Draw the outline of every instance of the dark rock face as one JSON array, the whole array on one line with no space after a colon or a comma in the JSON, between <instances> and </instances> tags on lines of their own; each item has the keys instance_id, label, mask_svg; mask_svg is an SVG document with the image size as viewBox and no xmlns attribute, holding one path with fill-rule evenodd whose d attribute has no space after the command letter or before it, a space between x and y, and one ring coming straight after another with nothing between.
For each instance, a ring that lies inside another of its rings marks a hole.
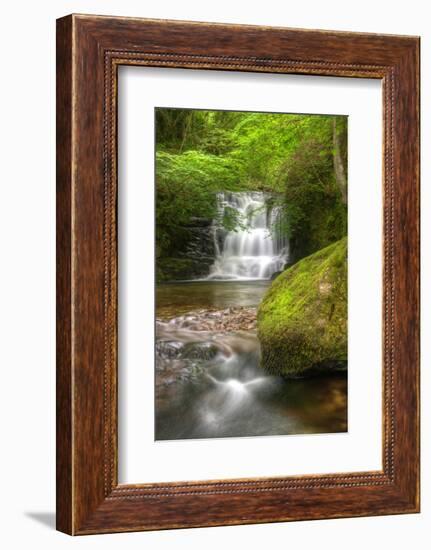
<instances>
[{"instance_id":1,"label":"dark rock face","mask_svg":"<svg viewBox=\"0 0 431 550\"><path fill-rule=\"evenodd\" d=\"M208 259L212 262L214 261L215 251L213 233L211 225L204 227L191 227L187 228L189 236L184 252L179 251L181 255L184 255L188 258L197 260Z\"/></svg>"},{"instance_id":2,"label":"dark rock face","mask_svg":"<svg viewBox=\"0 0 431 550\"><path fill-rule=\"evenodd\" d=\"M203 218L193 217L190 222L190 226L188 227L208 227L212 225L212 219L208 218Z\"/></svg>"},{"instance_id":3,"label":"dark rock face","mask_svg":"<svg viewBox=\"0 0 431 550\"><path fill-rule=\"evenodd\" d=\"M282 272L283 271L277 271L273 273L270 278L271 281L277 278Z\"/></svg>"},{"instance_id":4,"label":"dark rock face","mask_svg":"<svg viewBox=\"0 0 431 550\"><path fill-rule=\"evenodd\" d=\"M215 250L212 223L212 219L194 218L190 226L183 228L181 238L177 250L172 251L171 256L157 259L156 265L157 271L157 281L162 282L189 280L204 278L209 274L210 268L214 261Z\"/></svg>"},{"instance_id":5,"label":"dark rock face","mask_svg":"<svg viewBox=\"0 0 431 550\"><path fill-rule=\"evenodd\" d=\"M164 282L183 281L204 278L209 274L210 267L213 262L213 258L205 257L191 259L184 257L171 257L167 258L161 258L156 261L156 274L158 282Z\"/></svg>"}]
</instances>

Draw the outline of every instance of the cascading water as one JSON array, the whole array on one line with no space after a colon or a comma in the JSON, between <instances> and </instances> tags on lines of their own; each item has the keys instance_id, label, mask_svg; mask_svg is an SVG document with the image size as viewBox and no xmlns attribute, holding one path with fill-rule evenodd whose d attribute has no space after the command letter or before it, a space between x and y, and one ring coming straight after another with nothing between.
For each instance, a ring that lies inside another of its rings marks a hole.
<instances>
[{"instance_id":1,"label":"cascading water","mask_svg":"<svg viewBox=\"0 0 431 550\"><path fill-rule=\"evenodd\" d=\"M274 229L280 221L281 212L279 207L267 205L270 195L261 192L218 193L219 219L223 219L226 209L232 209L237 213L239 222L237 231L227 231L215 222L213 227L216 256L207 279L226 280L270 279L273 273L282 270L288 258L288 244L287 239L280 236L274 236Z\"/></svg>"},{"instance_id":2,"label":"cascading water","mask_svg":"<svg viewBox=\"0 0 431 550\"><path fill-rule=\"evenodd\" d=\"M261 367L261 353L257 330L257 308L270 284L271 275L283 268L288 259L288 242L283 236L283 211L275 205L277 196L259 192L218 194L219 212L206 234L211 245L205 258L211 266L211 274L205 279L156 286L156 302L157 312L155 358L155 440L165 440L340 432L347 431L347 382L345 377L288 380L266 372ZM222 222L229 218L236 222L237 231L226 231ZM202 250L197 243L195 250L197 260Z\"/></svg>"}]
</instances>

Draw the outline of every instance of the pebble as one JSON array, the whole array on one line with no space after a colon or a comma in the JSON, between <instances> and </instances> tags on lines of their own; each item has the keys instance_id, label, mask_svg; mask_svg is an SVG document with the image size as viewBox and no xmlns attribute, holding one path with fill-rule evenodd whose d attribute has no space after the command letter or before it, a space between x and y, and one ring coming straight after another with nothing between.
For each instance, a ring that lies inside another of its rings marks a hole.
<instances>
[{"instance_id":1,"label":"pebble","mask_svg":"<svg viewBox=\"0 0 431 550\"><path fill-rule=\"evenodd\" d=\"M157 319L158 322L166 322L179 328L187 328L196 331L226 331L249 330L255 330L257 325L257 309L253 307L240 306L242 307L230 307L222 310L214 311L200 310L178 317L169 320Z\"/></svg>"}]
</instances>

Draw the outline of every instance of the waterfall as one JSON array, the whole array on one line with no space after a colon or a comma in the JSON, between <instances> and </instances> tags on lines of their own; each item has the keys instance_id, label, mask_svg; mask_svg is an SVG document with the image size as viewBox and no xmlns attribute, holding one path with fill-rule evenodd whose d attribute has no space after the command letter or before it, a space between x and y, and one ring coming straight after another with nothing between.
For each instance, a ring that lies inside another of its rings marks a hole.
<instances>
[{"instance_id":1,"label":"waterfall","mask_svg":"<svg viewBox=\"0 0 431 550\"><path fill-rule=\"evenodd\" d=\"M283 269L288 257L288 243L286 238L281 235L277 228L281 221L281 209L276 206L271 207L268 203L269 194L261 192L237 192L233 193L219 193L217 197L218 201L218 218L213 225L215 257L208 279L228 280L269 279L272 274ZM236 231L226 231L218 221L222 219L227 208L235 211L240 219Z\"/></svg>"}]
</instances>

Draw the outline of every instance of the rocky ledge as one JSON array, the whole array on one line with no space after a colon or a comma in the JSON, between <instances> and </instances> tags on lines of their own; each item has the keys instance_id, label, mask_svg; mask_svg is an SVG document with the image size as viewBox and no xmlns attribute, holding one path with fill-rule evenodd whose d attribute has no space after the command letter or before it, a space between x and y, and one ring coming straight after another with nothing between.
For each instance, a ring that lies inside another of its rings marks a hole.
<instances>
[{"instance_id":1,"label":"rocky ledge","mask_svg":"<svg viewBox=\"0 0 431 550\"><path fill-rule=\"evenodd\" d=\"M253 307L232 307L221 310L212 311L204 310L199 310L188 313L182 316L171 319L167 322L171 328L187 329L193 331L229 332L249 330L255 330L257 325L257 309ZM158 323L166 323L166 320L161 319L157 319Z\"/></svg>"}]
</instances>

